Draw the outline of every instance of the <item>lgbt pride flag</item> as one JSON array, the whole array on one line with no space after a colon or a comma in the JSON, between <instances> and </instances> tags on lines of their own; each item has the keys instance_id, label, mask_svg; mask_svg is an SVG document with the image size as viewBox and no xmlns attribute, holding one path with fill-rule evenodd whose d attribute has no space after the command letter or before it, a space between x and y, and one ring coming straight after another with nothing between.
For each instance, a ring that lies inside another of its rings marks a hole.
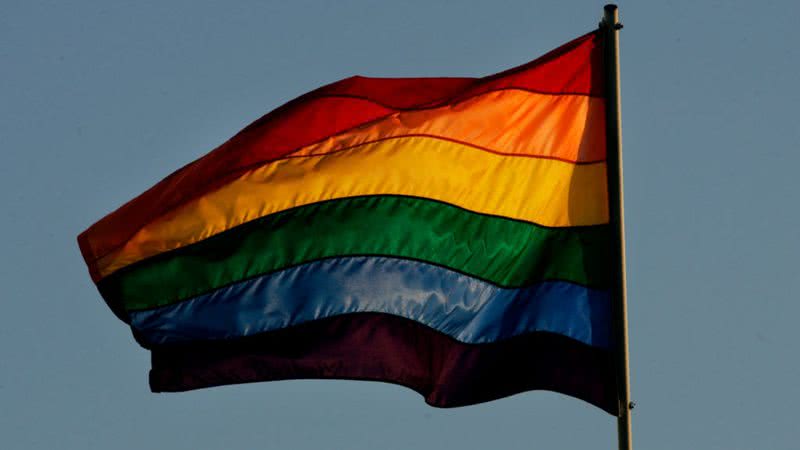
<instances>
[{"instance_id":1,"label":"lgbt pride flag","mask_svg":"<svg viewBox=\"0 0 800 450\"><path fill-rule=\"evenodd\" d=\"M77 240L92 277L114 314L130 325L137 342L152 351L151 390L180 391L232 383L301 378L334 378L395 382L420 392L431 405L446 407L478 403L533 389L547 389L577 397L616 414L617 402L612 356L609 252L611 247L607 189L602 34L591 32L528 64L486 78L348 78L310 92L265 115L212 152L182 168L87 229Z\"/></svg>"}]
</instances>

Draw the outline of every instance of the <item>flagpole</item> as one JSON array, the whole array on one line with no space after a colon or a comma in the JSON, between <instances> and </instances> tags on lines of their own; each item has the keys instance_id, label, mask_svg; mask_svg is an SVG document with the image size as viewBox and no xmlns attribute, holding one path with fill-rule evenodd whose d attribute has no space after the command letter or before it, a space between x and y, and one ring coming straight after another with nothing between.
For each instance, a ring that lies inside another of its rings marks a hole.
<instances>
[{"instance_id":1,"label":"flagpole","mask_svg":"<svg viewBox=\"0 0 800 450\"><path fill-rule=\"evenodd\" d=\"M617 5L609 4L604 7L604 17L600 27L604 32L604 59L606 106L606 128L607 174L609 201L609 216L617 244L613 250L613 266L617 275L613 281L612 291L614 300L615 359L618 399L618 442L619 450L632 450L630 414L633 404L630 400L628 331L625 259L623 177L621 131L619 56L619 30L623 27L619 21Z\"/></svg>"}]
</instances>

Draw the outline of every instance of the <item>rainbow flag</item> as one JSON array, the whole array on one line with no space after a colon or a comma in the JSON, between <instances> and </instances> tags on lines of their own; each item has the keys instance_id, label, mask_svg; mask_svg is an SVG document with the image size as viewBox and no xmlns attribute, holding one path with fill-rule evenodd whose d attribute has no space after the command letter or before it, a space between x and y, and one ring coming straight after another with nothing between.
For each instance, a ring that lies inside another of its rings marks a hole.
<instances>
[{"instance_id":1,"label":"rainbow flag","mask_svg":"<svg viewBox=\"0 0 800 450\"><path fill-rule=\"evenodd\" d=\"M112 311L132 328L136 341L152 351L151 388L154 392L187 390L234 383L301 378L330 378L384 381L404 385L421 393L430 405L445 407L473 404L533 389L547 389L580 398L615 414L617 410L611 347L610 270L607 263L611 245L607 194L602 44L601 32L591 32L521 67L483 78L348 78L310 92L265 115L210 153L180 169L84 231L77 239L92 277Z\"/></svg>"}]
</instances>

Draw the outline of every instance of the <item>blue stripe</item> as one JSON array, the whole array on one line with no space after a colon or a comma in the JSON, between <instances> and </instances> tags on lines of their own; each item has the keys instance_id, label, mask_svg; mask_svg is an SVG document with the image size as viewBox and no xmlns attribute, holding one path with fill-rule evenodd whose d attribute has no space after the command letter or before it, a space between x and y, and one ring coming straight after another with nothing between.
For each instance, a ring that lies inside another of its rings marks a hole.
<instances>
[{"instance_id":1,"label":"blue stripe","mask_svg":"<svg viewBox=\"0 0 800 450\"><path fill-rule=\"evenodd\" d=\"M465 343L488 343L535 331L557 333L596 347L608 348L610 340L610 300L608 292L561 281L544 282L525 288L504 288L437 266L409 260L383 257L343 257L316 261L237 283L179 303L151 310L131 312L131 324L144 344L152 345L204 340L232 339L280 329L319 319L350 313L373 312L395 315L419 322Z\"/></svg>"}]
</instances>

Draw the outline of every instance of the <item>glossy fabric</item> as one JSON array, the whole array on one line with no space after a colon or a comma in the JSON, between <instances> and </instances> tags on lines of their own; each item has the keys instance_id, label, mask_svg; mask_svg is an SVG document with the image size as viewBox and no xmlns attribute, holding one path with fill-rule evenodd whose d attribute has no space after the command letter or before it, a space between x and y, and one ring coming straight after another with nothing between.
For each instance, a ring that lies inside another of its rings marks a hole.
<instances>
[{"instance_id":1,"label":"glossy fabric","mask_svg":"<svg viewBox=\"0 0 800 450\"><path fill-rule=\"evenodd\" d=\"M219 189L185 205L163 218L144 227L119 251L99 260L98 269L103 276L148 257L197 242L254 219L295 207L333 199L367 195L403 195L429 198L452 204L476 212L502 216L554 227L597 225L608 222L605 163L578 165L547 159L502 156L461 144L425 137L406 137L372 143L334 154L286 159L264 165Z\"/></svg>"},{"instance_id":2,"label":"glossy fabric","mask_svg":"<svg viewBox=\"0 0 800 450\"><path fill-rule=\"evenodd\" d=\"M131 324L142 342L151 346L189 341L232 339L266 332L338 315L368 312L391 314L416 321L465 343L489 343L536 331L557 333L592 346L607 348L609 341L610 305L607 291L593 290L567 282L544 282L522 289L503 289L440 267L408 260L378 257L351 257L318 261L224 287L211 293L165 307L131 313Z\"/></svg>"},{"instance_id":3,"label":"glossy fabric","mask_svg":"<svg viewBox=\"0 0 800 450\"><path fill-rule=\"evenodd\" d=\"M576 397L601 408L613 415L617 413L613 357L609 350L589 346L556 334L535 332L490 344L467 344L459 342L426 326L395 316L365 313L339 316L277 331L240 339L158 347L153 350L150 383L152 391L182 391L221 385L262 381L309 378L371 380L400 384L421 393L428 404L438 407L455 407L484 402L535 389L545 389Z\"/></svg>"},{"instance_id":4,"label":"glossy fabric","mask_svg":"<svg viewBox=\"0 0 800 450\"><path fill-rule=\"evenodd\" d=\"M468 144L495 153L512 156L525 156L552 159L575 163L601 162L605 160L604 113L605 103L603 99L577 95L563 95L541 94L516 90L505 90L486 93L451 105L429 109L401 111L371 123L335 135L287 154L280 159L300 156L330 154L367 143L404 136L426 136Z\"/></svg>"},{"instance_id":5,"label":"glossy fabric","mask_svg":"<svg viewBox=\"0 0 800 450\"><path fill-rule=\"evenodd\" d=\"M476 214L450 205L419 198L383 196L344 199L305 206L255 220L217 236L127 267L99 282L101 293L125 310L148 309L184 300L236 282L319 259L341 256L375 255L396 256L433 263L503 287L520 287L546 280L561 280L596 288L608 287L609 228L605 225L579 228L547 228L503 218Z\"/></svg>"}]
</instances>

